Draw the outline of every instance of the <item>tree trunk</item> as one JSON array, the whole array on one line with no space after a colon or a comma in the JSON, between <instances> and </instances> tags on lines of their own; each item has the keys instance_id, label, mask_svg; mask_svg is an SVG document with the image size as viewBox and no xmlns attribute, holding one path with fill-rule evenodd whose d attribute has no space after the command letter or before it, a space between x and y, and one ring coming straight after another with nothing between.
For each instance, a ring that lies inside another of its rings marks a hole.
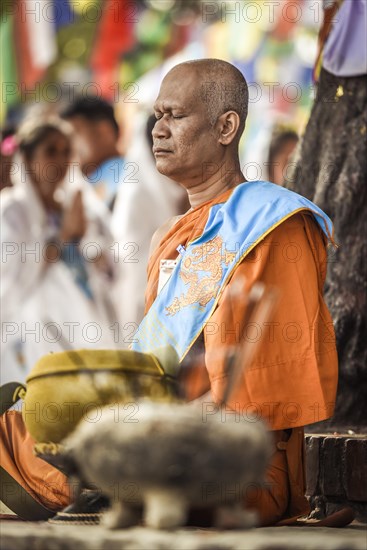
<instances>
[{"instance_id":1,"label":"tree trunk","mask_svg":"<svg viewBox=\"0 0 367 550\"><path fill-rule=\"evenodd\" d=\"M317 95L304 136L299 146L292 173L285 186L309 198L325 211L333 221L335 230L335 240L339 247L336 251L330 250L327 280L325 288L325 297L333 318L336 334L339 362L339 384L335 415L329 422L317 424L313 429L350 429L361 431L367 426L367 380L366 347L366 271L365 267L366 247L366 202L367 150L366 145L367 101L367 76L344 78L335 76L322 69Z\"/></svg>"}]
</instances>

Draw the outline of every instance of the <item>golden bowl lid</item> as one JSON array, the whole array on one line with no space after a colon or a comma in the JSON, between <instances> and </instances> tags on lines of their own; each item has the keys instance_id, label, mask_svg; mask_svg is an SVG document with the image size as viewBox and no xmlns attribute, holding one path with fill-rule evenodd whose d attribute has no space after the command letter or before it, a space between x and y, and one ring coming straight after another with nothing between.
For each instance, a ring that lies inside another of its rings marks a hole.
<instances>
[{"instance_id":1,"label":"golden bowl lid","mask_svg":"<svg viewBox=\"0 0 367 550\"><path fill-rule=\"evenodd\" d=\"M29 374L26 380L27 383L35 379L42 377L70 374L91 373L95 371L141 371L146 374L159 375L164 375L164 371L157 358L152 354L143 353L131 350L101 350L81 349L54 353L50 353L40 358Z\"/></svg>"}]
</instances>

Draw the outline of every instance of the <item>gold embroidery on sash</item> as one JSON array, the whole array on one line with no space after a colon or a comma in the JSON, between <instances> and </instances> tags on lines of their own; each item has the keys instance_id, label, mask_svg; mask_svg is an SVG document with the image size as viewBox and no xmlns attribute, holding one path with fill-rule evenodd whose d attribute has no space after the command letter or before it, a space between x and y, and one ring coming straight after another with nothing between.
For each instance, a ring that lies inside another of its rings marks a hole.
<instances>
[{"instance_id":1,"label":"gold embroidery on sash","mask_svg":"<svg viewBox=\"0 0 367 550\"><path fill-rule=\"evenodd\" d=\"M182 293L180 297L175 297L170 305L166 308L166 315L173 316L185 307L196 304L204 308L218 293L223 273L223 262L226 266L236 258L236 252L228 252L225 247L223 240L220 236L217 236L206 243L192 247L190 253L186 254L182 262L180 273L180 277L185 285L189 285L186 293Z\"/></svg>"}]
</instances>

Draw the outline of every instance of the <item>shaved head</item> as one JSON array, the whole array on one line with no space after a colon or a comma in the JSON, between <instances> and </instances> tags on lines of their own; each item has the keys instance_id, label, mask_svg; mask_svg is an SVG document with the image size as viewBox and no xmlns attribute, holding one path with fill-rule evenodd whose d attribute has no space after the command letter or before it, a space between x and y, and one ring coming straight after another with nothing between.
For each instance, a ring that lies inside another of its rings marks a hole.
<instances>
[{"instance_id":1,"label":"shaved head","mask_svg":"<svg viewBox=\"0 0 367 550\"><path fill-rule=\"evenodd\" d=\"M202 186L210 188L213 183L215 188L221 189L245 181L241 171L238 151L240 139L245 126L248 103L248 91L246 82L240 71L228 62L215 59L205 59L186 62L176 66L164 77L154 107L156 122L152 132L153 138L153 151L158 171L183 185L191 193Z\"/></svg>"},{"instance_id":2,"label":"shaved head","mask_svg":"<svg viewBox=\"0 0 367 550\"><path fill-rule=\"evenodd\" d=\"M248 110L248 88L247 83L242 73L233 65L223 60L215 59L203 59L201 60L194 60L182 63L174 67L167 75L172 75L175 71L190 70L195 71L200 83L197 89L193 90L193 94L197 95L196 100L202 102L205 106L211 125L214 126L219 117L224 113L231 111L236 112L240 118L240 124L236 141L239 141L245 127Z\"/></svg>"}]
</instances>

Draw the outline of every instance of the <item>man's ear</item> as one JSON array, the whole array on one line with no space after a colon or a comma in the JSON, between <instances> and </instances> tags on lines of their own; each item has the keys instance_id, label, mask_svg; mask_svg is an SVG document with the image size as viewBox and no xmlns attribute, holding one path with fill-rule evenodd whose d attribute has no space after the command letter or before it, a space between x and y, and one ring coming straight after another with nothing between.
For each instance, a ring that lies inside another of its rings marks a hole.
<instances>
[{"instance_id":1,"label":"man's ear","mask_svg":"<svg viewBox=\"0 0 367 550\"><path fill-rule=\"evenodd\" d=\"M240 122L240 118L238 114L234 111L228 111L220 116L217 122L217 126L219 133L219 142L223 145L228 145L232 143L236 136L239 130Z\"/></svg>"}]
</instances>

